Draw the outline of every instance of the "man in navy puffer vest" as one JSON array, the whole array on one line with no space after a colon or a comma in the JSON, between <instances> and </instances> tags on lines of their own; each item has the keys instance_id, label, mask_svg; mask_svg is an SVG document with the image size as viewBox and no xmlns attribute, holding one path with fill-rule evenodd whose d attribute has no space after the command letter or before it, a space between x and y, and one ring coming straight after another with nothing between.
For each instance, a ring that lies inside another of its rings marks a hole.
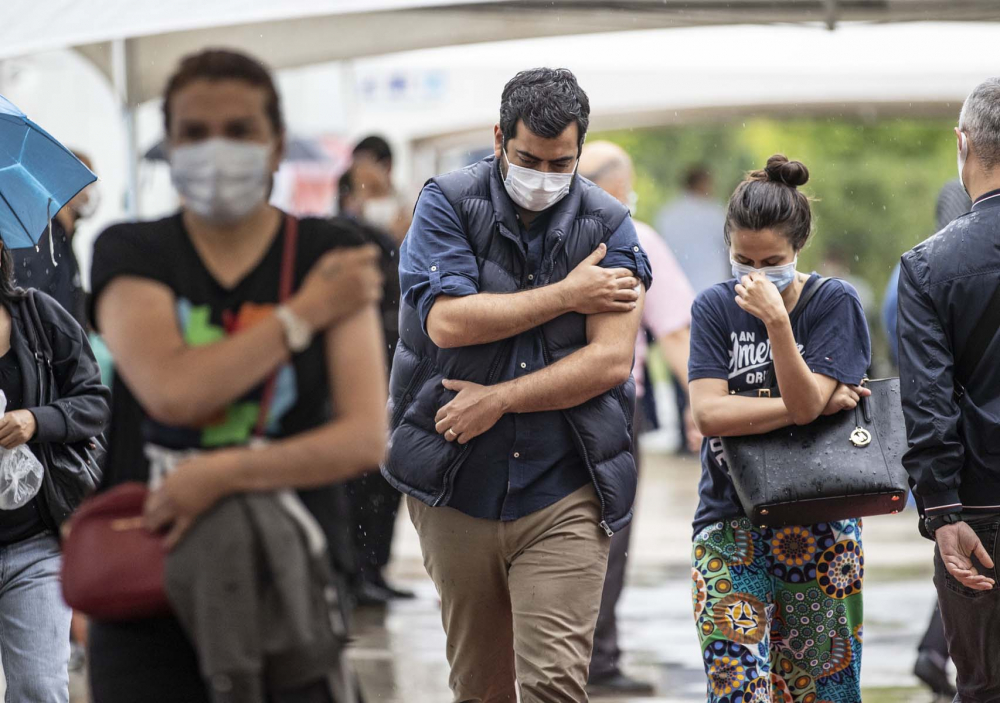
<instances>
[{"instance_id":1,"label":"man in navy puffer vest","mask_svg":"<svg viewBox=\"0 0 1000 703\"><path fill-rule=\"evenodd\" d=\"M440 594L454 701L514 701L518 684L522 702L585 701L587 672L611 535L629 523L637 476L630 442L634 397L631 366L644 292L651 282L649 266L625 207L575 172L589 120L589 100L569 70L536 69L517 74L503 90L494 157L431 180L423 189L400 254L401 289L400 334L390 382L392 435L384 475L407 496L408 509L420 537L425 565Z\"/></svg>"}]
</instances>

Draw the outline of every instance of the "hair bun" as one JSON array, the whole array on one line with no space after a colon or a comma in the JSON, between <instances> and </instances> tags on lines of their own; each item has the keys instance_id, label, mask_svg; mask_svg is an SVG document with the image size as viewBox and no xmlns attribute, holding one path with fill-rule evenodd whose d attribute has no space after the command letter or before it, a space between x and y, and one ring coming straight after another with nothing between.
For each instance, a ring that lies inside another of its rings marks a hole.
<instances>
[{"instance_id":1,"label":"hair bun","mask_svg":"<svg viewBox=\"0 0 1000 703\"><path fill-rule=\"evenodd\" d=\"M809 179L809 172L805 165L798 161L789 161L783 154L775 154L768 159L767 164L764 170L769 181L782 183L791 187L798 187L806 184Z\"/></svg>"}]
</instances>

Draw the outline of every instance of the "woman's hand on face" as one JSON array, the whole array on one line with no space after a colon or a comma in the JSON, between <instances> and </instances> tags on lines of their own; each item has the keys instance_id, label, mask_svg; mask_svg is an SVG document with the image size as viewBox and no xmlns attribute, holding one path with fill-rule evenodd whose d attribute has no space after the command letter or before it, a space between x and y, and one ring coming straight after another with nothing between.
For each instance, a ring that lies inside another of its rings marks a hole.
<instances>
[{"instance_id":1,"label":"woman's hand on face","mask_svg":"<svg viewBox=\"0 0 1000 703\"><path fill-rule=\"evenodd\" d=\"M862 397L867 397L871 395L870 389L861 386L857 386L839 383L822 414L826 416L835 414L842 411L852 409L856 407Z\"/></svg>"},{"instance_id":2,"label":"woman's hand on face","mask_svg":"<svg viewBox=\"0 0 1000 703\"><path fill-rule=\"evenodd\" d=\"M380 267L381 250L374 244L357 247L345 248L328 252L317 261L307 276L301 288L289 304L293 311L310 325L315 332L324 330L368 305L379 303L382 297L384 280Z\"/></svg>"},{"instance_id":3,"label":"woman's hand on face","mask_svg":"<svg viewBox=\"0 0 1000 703\"><path fill-rule=\"evenodd\" d=\"M33 414L27 410L15 410L4 414L0 421L0 447L10 450L27 443L34 437L37 431L37 422Z\"/></svg>"},{"instance_id":4,"label":"woman's hand on face","mask_svg":"<svg viewBox=\"0 0 1000 703\"><path fill-rule=\"evenodd\" d=\"M787 316L784 301L776 286L772 283L762 273L751 273L741 279L735 288L737 295L736 302L741 308L767 324Z\"/></svg>"},{"instance_id":5,"label":"woman's hand on face","mask_svg":"<svg viewBox=\"0 0 1000 703\"><path fill-rule=\"evenodd\" d=\"M233 490L228 478L229 472L235 465L237 452L222 450L197 456L179 465L176 470L166 476L160 487L148 496L144 509L145 526L152 532L165 532L164 547L169 550L176 546L196 519Z\"/></svg>"}]
</instances>

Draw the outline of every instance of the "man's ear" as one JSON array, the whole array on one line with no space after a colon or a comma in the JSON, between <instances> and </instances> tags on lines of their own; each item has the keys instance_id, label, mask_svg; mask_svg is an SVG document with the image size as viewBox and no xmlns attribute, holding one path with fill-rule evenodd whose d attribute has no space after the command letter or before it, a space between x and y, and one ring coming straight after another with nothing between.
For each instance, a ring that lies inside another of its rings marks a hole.
<instances>
[{"instance_id":1,"label":"man's ear","mask_svg":"<svg viewBox=\"0 0 1000 703\"><path fill-rule=\"evenodd\" d=\"M502 131L500 125L497 123L494 127L494 151L495 157L499 160L501 157L504 146L504 140Z\"/></svg>"}]
</instances>

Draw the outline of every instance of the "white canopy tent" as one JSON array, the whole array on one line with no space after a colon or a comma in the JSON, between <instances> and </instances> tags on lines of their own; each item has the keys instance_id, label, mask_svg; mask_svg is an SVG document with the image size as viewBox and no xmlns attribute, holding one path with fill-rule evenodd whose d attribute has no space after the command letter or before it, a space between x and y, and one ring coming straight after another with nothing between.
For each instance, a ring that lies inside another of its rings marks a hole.
<instances>
[{"instance_id":1,"label":"white canopy tent","mask_svg":"<svg viewBox=\"0 0 1000 703\"><path fill-rule=\"evenodd\" d=\"M995 0L669 0L325 0L53 0L5 0L0 6L0 59L72 46L90 59L107 77L125 81L130 103L139 103L158 96L168 74L183 54L211 45L241 47L278 69L423 48L523 38L646 29L727 24L821 23L832 28L839 22L976 21L1000 19L1000 7ZM116 51L115 41L125 43Z\"/></svg>"},{"instance_id":2,"label":"white canopy tent","mask_svg":"<svg viewBox=\"0 0 1000 703\"><path fill-rule=\"evenodd\" d=\"M1000 4L993 0L677 0L279 0L5 0L0 6L0 60L69 46L88 59L114 86L121 103L128 145L129 213L136 213L138 147L135 126L137 106L159 95L166 78L183 55L207 46L226 46L244 49L279 70L426 48L509 40L633 30L720 25L794 23L833 28L842 23L878 23L941 20L976 21L1000 19ZM592 54L608 62L610 71L620 71L629 54ZM668 105L645 110L650 116Z\"/></svg>"}]
</instances>

